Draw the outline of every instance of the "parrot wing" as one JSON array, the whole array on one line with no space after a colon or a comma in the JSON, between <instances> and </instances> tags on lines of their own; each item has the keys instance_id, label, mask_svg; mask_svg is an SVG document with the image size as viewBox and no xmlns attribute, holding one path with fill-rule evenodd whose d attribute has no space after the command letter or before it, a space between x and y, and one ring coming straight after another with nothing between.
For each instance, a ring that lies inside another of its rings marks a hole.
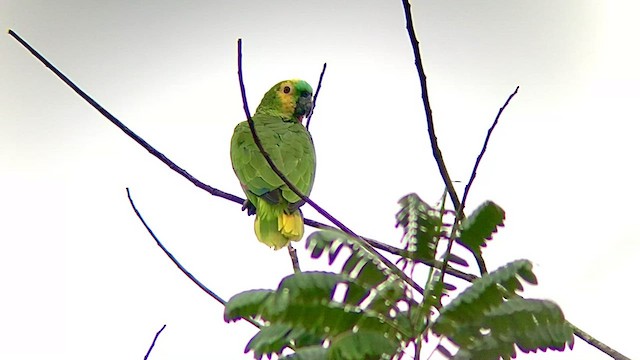
<instances>
[{"instance_id":1,"label":"parrot wing","mask_svg":"<svg viewBox=\"0 0 640 360\"><path fill-rule=\"evenodd\" d=\"M304 194L308 195L312 189L315 172L315 153L310 135L301 123L295 122L286 122L277 117L262 116L254 120L256 131L263 147L276 166L291 183ZM255 197L259 197L273 204L282 203L287 203L296 208L302 205L301 199L292 191L288 187L270 167L254 142L248 122L244 121L237 125L232 138L231 157L233 167L250 201L255 204Z\"/></svg>"}]
</instances>

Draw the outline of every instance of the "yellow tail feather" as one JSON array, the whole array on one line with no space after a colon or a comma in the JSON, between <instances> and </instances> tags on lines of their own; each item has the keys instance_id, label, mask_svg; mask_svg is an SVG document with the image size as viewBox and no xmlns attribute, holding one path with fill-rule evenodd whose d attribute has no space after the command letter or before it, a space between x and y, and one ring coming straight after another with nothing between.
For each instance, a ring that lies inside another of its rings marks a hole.
<instances>
[{"instance_id":1,"label":"yellow tail feather","mask_svg":"<svg viewBox=\"0 0 640 360\"><path fill-rule=\"evenodd\" d=\"M286 237L287 237L293 241L297 241L301 239L304 229L303 230L304 223L301 215L299 211L294 212L296 213L290 214L282 213L278 218L278 230Z\"/></svg>"},{"instance_id":2,"label":"yellow tail feather","mask_svg":"<svg viewBox=\"0 0 640 360\"><path fill-rule=\"evenodd\" d=\"M261 198L258 202L258 207L254 225L254 231L259 241L277 250L288 245L292 241L300 241L304 232L304 220L299 210L291 214L287 214L282 209L278 210L271 208L261 206Z\"/></svg>"}]
</instances>

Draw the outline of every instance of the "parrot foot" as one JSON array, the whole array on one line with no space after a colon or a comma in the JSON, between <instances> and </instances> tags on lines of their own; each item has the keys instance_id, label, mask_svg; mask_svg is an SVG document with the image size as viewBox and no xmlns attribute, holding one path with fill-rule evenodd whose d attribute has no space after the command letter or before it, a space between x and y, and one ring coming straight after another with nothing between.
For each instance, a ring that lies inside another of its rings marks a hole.
<instances>
[{"instance_id":1,"label":"parrot foot","mask_svg":"<svg viewBox=\"0 0 640 360\"><path fill-rule=\"evenodd\" d=\"M248 216L255 215L256 213L256 208L247 198L243 204L242 209L240 210L244 211L247 210L247 214Z\"/></svg>"}]
</instances>

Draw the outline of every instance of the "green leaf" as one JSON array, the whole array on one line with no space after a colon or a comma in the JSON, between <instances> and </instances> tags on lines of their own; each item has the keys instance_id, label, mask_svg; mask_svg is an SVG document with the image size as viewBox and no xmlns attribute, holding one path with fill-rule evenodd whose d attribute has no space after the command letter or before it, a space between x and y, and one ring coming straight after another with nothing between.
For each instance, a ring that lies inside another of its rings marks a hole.
<instances>
[{"instance_id":1,"label":"green leaf","mask_svg":"<svg viewBox=\"0 0 640 360\"><path fill-rule=\"evenodd\" d=\"M301 272L285 277L281 282L277 290L280 293L287 291L289 297L294 301L299 298L305 301L327 301L331 299L338 283L344 282L348 279L340 274L318 271Z\"/></svg>"},{"instance_id":2,"label":"green leaf","mask_svg":"<svg viewBox=\"0 0 640 360\"><path fill-rule=\"evenodd\" d=\"M561 310L555 303L545 300L516 298L506 301L496 308L486 313L482 326L487 334L476 339L471 344L461 347L453 359L496 359L500 358L509 359L516 357L515 347L526 353L533 352L550 350L563 351L566 346L573 348L573 334L571 326L566 322Z\"/></svg>"},{"instance_id":3,"label":"green leaf","mask_svg":"<svg viewBox=\"0 0 640 360\"><path fill-rule=\"evenodd\" d=\"M573 332L571 326L567 323L561 310L557 304L547 300L515 298L507 301L485 314L484 325L490 330L492 335L504 341L510 341L516 344L521 351L526 352L551 349L556 350L564 350L566 345L573 346Z\"/></svg>"},{"instance_id":4,"label":"green leaf","mask_svg":"<svg viewBox=\"0 0 640 360\"><path fill-rule=\"evenodd\" d=\"M415 193L410 193L399 200L401 208L396 215L396 227L400 226L403 230L403 235L402 240L405 244L405 248L410 254L411 258L418 258L426 260L434 260L438 243L440 239L440 235L442 227L442 214L437 210L433 208L425 202Z\"/></svg>"},{"instance_id":5,"label":"green leaf","mask_svg":"<svg viewBox=\"0 0 640 360\"><path fill-rule=\"evenodd\" d=\"M259 314L264 302L275 292L272 290L250 290L235 295L226 303L224 314L224 319L226 322L235 321L241 318L245 318L254 317Z\"/></svg>"},{"instance_id":6,"label":"green leaf","mask_svg":"<svg viewBox=\"0 0 640 360\"><path fill-rule=\"evenodd\" d=\"M525 281L529 281L533 274L531 270L532 266L528 260L516 260L474 281L471 286L466 289L443 308L433 326L433 332L449 337L454 343L463 346L481 335L482 322L481 321L487 312L503 303L506 297L514 297L515 291L523 288L518 276L526 273Z\"/></svg>"},{"instance_id":7,"label":"green leaf","mask_svg":"<svg viewBox=\"0 0 640 360\"><path fill-rule=\"evenodd\" d=\"M350 332L342 334L336 338L329 348L329 359L334 360L377 360L385 357L389 358L397 352L400 344L378 332L370 330L362 330L357 332Z\"/></svg>"},{"instance_id":8,"label":"green leaf","mask_svg":"<svg viewBox=\"0 0 640 360\"><path fill-rule=\"evenodd\" d=\"M269 354L273 353L280 354L284 348L290 345L291 341L290 337L288 335L292 332L292 327L282 324L274 324L269 326L265 326L250 340L245 349L245 353L253 350L255 359L261 359L264 354Z\"/></svg>"},{"instance_id":9,"label":"green leaf","mask_svg":"<svg viewBox=\"0 0 640 360\"><path fill-rule=\"evenodd\" d=\"M459 350L453 359L510 359L516 355L515 346L524 352L554 350L563 350L566 346L573 347L573 334L571 326L566 322L560 308L552 301L519 298L515 292L521 290L524 282L535 283L536 279L530 262L526 260L519 260L510 263L474 281L470 287L465 290L443 308L431 329L437 334L446 336L452 342L459 346Z\"/></svg>"},{"instance_id":10,"label":"green leaf","mask_svg":"<svg viewBox=\"0 0 640 360\"><path fill-rule=\"evenodd\" d=\"M497 230L498 226L503 226L503 222L505 218L505 211L496 204L490 201L486 201L477 208L470 216L463 220L460 229L460 235L457 241L475 253L480 255L481 247L486 247L486 240L490 240L492 236Z\"/></svg>"}]
</instances>

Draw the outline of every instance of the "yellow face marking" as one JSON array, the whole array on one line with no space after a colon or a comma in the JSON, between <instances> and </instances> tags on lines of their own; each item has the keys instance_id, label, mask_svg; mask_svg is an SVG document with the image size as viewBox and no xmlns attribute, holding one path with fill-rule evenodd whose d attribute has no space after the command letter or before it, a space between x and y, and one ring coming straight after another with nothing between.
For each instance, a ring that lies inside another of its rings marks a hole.
<instances>
[{"instance_id":1,"label":"yellow face marking","mask_svg":"<svg viewBox=\"0 0 640 360\"><path fill-rule=\"evenodd\" d=\"M281 104L283 113L289 116L293 115L294 111L295 111L296 103L294 99L295 95L295 89L294 84L290 81L284 81L280 86L277 92L278 99L279 99Z\"/></svg>"}]
</instances>

